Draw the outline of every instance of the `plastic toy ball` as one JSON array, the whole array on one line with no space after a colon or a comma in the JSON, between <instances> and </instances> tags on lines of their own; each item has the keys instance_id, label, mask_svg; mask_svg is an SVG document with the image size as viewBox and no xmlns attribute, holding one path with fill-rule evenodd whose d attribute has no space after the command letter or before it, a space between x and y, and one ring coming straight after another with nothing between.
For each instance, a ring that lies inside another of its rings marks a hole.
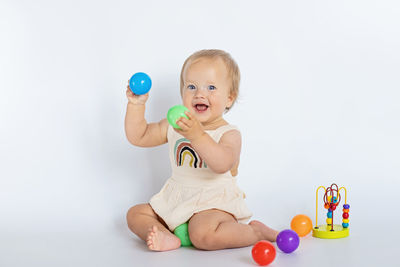
<instances>
[{"instance_id":1,"label":"plastic toy ball","mask_svg":"<svg viewBox=\"0 0 400 267\"><path fill-rule=\"evenodd\" d=\"M142 95L147 93L150 89L152 85L152 82L149 76L146 74L142 72L137 72L139 73L135 73L130 79L129 82L129 86L132 92L136 95Z\"/></svg>"},{"instance_id":2,"label":"plastic toy ball","mask_svg":"<svg viewBox=\"0 0 400 267\"><path fill-rule=\"evenodd\" d=\"M280 232L277 237L277 240L276 240L278 248L282 251L286 253L290 253L294 251L298 248L300 241L299 237L295 231L288 229Z\"/></svg>"},{"instance_id":3,"label":"plastic toy ball","mask_svg":"<svg viewBox=\"0 0 400 267\"><path fill-rule=\"evenodd\" d=\"M276 250L274 246L270 242L263 240L258 242L253 246L252 251L252 257L255 262L260 265L263 266L270 264L275 259L276 255Z\"/></svg>"},{"instance_id":4,"label":"plastic toy ball","mask_svg":"<svg viewBox=\"0 0 400 267\"><path fill-rule=\"evenodd\" d=\"M171 107L168 111L167 115L167 119L171 126L177 129L181 129L180 128L176 123L176 122L180 117L184 117L188 119L187 115L183 112L188 111L188 110L189 109L182 105L178 105Z\"/></svg>"},{"instance_id":5,"label":"plastic toy ball","mask_svg":"<svg viewBox=\"0 0 400 267\"><path fill-rule=\"evenodd\" d=\"M189 237L188 230L188 223L184 223L175 228L174 233L181 241L181 246L188 247L188 246L192 246L192 243Z\"/></svg>"},{"instance_id":6,"label":"plastic toy ball","mask_svg":"<svg viewBox=\"0 0 400 267\"><path fill-rule=\"evenodd\" d=\"M291 229L293 230L301 237L305 236L311 232L312 228L312 223L311 219L307 216L302 214L299 214L294 217L291 222Z\"/></svg>"}]
</instances>

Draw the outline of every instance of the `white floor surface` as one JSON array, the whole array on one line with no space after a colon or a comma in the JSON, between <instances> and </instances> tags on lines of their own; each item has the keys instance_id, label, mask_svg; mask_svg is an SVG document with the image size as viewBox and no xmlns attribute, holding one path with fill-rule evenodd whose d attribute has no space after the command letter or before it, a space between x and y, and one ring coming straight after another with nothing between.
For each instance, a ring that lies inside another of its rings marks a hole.
<instances>
[{"instance_id":1,"label":"white floor surface","mask_svg":"<svg viewBox=\"0 0 400 267\"><path fill-rule=\"evenodd\" d=\"M155 252L149 251L143 242L133 235L126 229L120 228L102 232L69 232L55 233L19 234L1 233L0 252L0 267L25 266L56 267L71 266L115 266L124 267L143 266L168 267L189 266L193 267L198 266L256 266L251 257L251 247L214 251L202 251L191 248L181 248L177 250L166 252ZM277 249L277 255L273 263L268 266L290 266L338 266L342 267L349 266L400 266L396 256L400 249L397 232L390 233L394 227L381 229L375 227L373 231L367 228L374 227L372 223L362 228L351 229L350 237L334 240L327 240L314 238L309 235L301 239L300 247L293 254L284 254Z\"/></svg>"}]
</instances>

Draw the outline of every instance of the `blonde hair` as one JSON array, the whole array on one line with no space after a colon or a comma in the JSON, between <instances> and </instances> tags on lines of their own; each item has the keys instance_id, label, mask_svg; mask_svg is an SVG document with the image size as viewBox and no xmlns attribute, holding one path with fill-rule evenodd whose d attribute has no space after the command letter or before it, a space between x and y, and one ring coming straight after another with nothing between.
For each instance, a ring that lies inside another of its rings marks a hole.
<instances>
[{"instance_id":1,"label":"blonde hair","mask_svg":"<svg viewBox=\"0 0 400 267\"><path fill-rule=\"evenodd\" d=\"M230 54L222 50L216 49L205 49L196 52L189 56L185 61L182 67L180 77L180 92L182 96L182 90L184 86L183 73L186 67L190 65L194 61L201 58L217 59L218 58L222 59L228 71L228 76L231 80L230 95L234 98L231 106L226 108L226 112L230 110L235 102L238 96L239 92L240 76L240 72L239 68L237 64Z\"/></svg>"}]
</instances>

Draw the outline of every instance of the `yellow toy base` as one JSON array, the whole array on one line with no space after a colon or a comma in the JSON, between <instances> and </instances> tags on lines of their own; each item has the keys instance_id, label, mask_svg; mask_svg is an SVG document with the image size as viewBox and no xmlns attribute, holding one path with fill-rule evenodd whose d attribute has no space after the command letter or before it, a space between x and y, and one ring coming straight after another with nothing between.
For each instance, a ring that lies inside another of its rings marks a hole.
<instances>
[{"instance_id":1,"label":"yellow toy base","mask_svg":"<svg viewBox=\"0 0 400 267\"><path fill-rule=\"evenodd\" d=\"M332 239L343 238L349 236L349 228L344 228L340 225L335 224L333 227L334 231L331 231L331 225L319 225L317 229L314 226L312 236L319 238L328 239Z\"/></svg>"}]
</instances>

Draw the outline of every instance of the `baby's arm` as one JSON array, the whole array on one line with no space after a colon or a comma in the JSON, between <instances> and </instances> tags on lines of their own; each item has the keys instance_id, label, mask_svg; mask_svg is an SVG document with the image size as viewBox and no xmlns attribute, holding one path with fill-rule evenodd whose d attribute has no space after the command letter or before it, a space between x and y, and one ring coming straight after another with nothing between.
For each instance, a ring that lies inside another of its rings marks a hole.
<instances>
[{"instance_id":1,"label":"baby's arm","mask_svg":"<svg viewBox=\"0 0 400 267\"><path fill-rule=\"evenodd\" d=\"M224 173L233 169L234 171L233 176L237 173L236 169L239 161L241 148L241 136L239 131L235 130L231 130L223 134L218 143L217 143L204 131L200 122L189 112L185 112L189 119L182 117L176 122L181 128L181 130L175 130L190 140L193 147L200 156L207 164L210 169L217 173Z\"/></svg>"},{"instance_id":2,"label":"baby's arm","mask_svg":"<svg viewBox=\"0 0 400 267\"><path fill-rule=\"evenodd\" d=\"M142 95L134 95L128 87L126 92L129 102L128 102L125 120L125 131L128 141L132 144L136 146L145 147L150 147L159 145L163 144L167 142L167 135L168 123L166 119L164 119L157 123L152 123L148 124L144 117L145 109L145 103L148 98L148 94Z\"/></svg>"},{"instance_id":3,"label":"baby's arm","mask_svg":"<svg viewBox=\"0 0 400 267\"><path fill-rule=\"evenodd\" d=\"M191 141L193 148L198 152L201 157L214 172L219 173L224 173L235 168L234 172L237 172L236 168L239 161L241 148L241 136L239 131L235 130L231 130L225 133L224 133L219 142L217 144L206 132L198 138ZM236 175L236 173L232 173L232 175Z\"/></svg>"}]
</instances>

